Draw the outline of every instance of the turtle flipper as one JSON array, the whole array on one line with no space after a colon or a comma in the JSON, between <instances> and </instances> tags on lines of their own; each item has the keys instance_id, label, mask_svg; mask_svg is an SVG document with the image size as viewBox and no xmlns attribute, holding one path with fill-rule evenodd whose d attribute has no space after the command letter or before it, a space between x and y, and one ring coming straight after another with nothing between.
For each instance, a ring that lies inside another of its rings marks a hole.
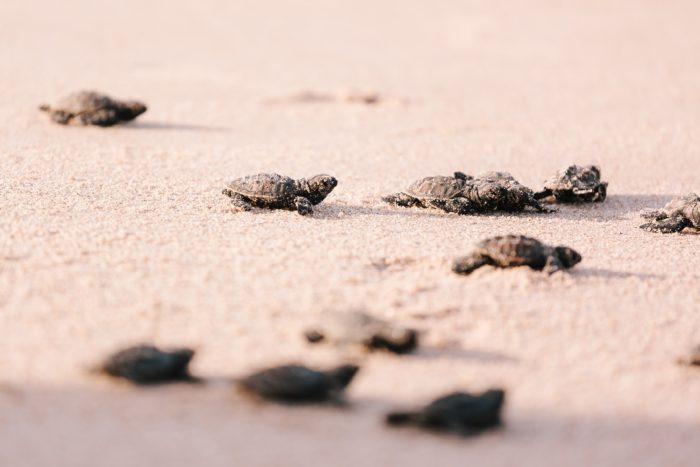
<instances>
[{"instance_id":1,"label":"turtle flipper","mask_svg":"<svg viewBox=\"0 0 700 467\"><path fill-rule=\"evenodd\" d=\"M491 257L476 253L469 256L462 257L455 260L452 266L453 272L464 275L468 275L477 269L485 265L491 264L492 262Z\"/></svg>"},{"instance_id":2,"label":"turtle flipper","mask_svg":"<svg viewBox=\"0 0 700 467\"><path fill-rule=\"evenodd\" d=\"M224 188L223 193L231 198L231 202L235 210L240 212L249 211L252 209L252 205L249 200L240 194Z\"/></svg>"},{"instance_id":3,"label":"turtle flipper","mask_svg":"<svg viewBox=\"0 0 700 467\"><path fill-rule=\"evenodd\" d=\"M311 202L307 198L299 196L294 199L294 204L298 213L304 216L313 214L313 206Z\"/></svg>"},{"instance_id":4,"label":"turtle flipper","mask_svg":"<svg viewBox=\"0 0 700 467\"><path fill-rule=\"evenodd\" d=\"M388 195L383 197L382 200L387 203L392 204L396 206L403 207L411 207L416 206L420 204L416 198L409 195L405 193L395 193L397 194Z\"/></svg>"},{"instance_id":5,"label":"turtle flipper","mask_svg":"<svg viewBox=\"0 0 700 467\"><path fill-rule=\"evenodd\" d=\"M672 218L664 219L654 222L647 223L640 226L641 229L651 232L668 233L674 233L682 231L686 227L691 225L690 221L684 217L680 216L677 216Z\"/></svg>"}]
</instances>

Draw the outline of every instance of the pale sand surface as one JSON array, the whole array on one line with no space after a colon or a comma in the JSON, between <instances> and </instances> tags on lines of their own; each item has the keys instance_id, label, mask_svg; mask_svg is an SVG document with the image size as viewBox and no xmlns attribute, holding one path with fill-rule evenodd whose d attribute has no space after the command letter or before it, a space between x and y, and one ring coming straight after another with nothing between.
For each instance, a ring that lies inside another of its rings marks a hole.
<instances>
[{"instance_id":1,"label":"pale sand surface","mask_svg":"<svg viewBox=\"0 0 700 467\"><path fill-rule=\"evenodd\" d=\"M0 25L0 466L219 466L340 465L697 466L700 455L700 371L676 366L675 357L700 340L700 235L654 235L638 230L640 208L661 206L674 195L700 189L700 4L696 1L515 1L191 2L39 2L3 0ZM343 359L329 348L309 348L300 337L302 327L325 309L357 306L422 330L425 346L414 356L373 355L365 359L345 409L254 405L232 392L224 382L201 388L180 385L141 390L88 375L84 368L118 346L143 340L198 348L193 371L209 377L233 376L259 366L296 360L323 366ZM570 162L598 163L610 185L608 201L601 205L561 208L558 213L467 217L385 207L378 199L425 175L505 169L531 187ZM509 390L504 430L467 440L383 427L381 414L397 405L417 403L452 389L478 390L499 385ZM340 178L339 186L311 219L288 212L231 213L219 187L224 179L262 171L275 171L299 177L326 171ZM465 279L450 273L450 261L486 235L520 233L577 248L585 259L572 273L548 277L526 269L496 271L486 268ZM147 101L150 110L134 124L118 128L67 128L49 123L36 105L84 87ZM323 93L350 88L380 93L389 100L376 106L340 102L312 104L274 101L307 90Z\"/></svg>"}]
</instances>

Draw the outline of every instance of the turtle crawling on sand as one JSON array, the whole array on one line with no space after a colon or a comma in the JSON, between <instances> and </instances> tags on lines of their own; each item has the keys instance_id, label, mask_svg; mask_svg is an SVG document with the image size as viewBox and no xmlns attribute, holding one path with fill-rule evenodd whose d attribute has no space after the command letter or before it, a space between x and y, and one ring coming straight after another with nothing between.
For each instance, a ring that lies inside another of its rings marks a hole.
<instances>
[{"instance_id":1,"label":"turtle crawling on sand","mask_svg":"<svg viewBox=\"0 0 700 467\"><path fill-rule=\"evenodd\" d=\"M232 180L227 183L222 193L230 197L234 208L239 211L248 211L255 207L274 209L281 209L297 211L300 215L309 215L313 213L313 206L323 201L337 185L337 180L332 176L323 174L315 176L309 179L301 179L295 180L289 177L273 173L262 173Z\"/></svg>"},{"instance_id":2,"label":"turtle crawling on sand","mask_svg":"<svg viewBox=\"0 0 700 467\"><path fill-rule=\"evenodd\" d=\"M383 197L383 201L401 207L407 207L436 208L448 212L460 214L470 214L494 211L502 211L517 212L530 208L540 212L550 211L535 200L533 191L514 179L509 172L486 172L473 177L460 172L455 172L454 176L433 176L420 179L409 186L406 191Z\"/></svg>"},{"instance_id":3,"label":"turtle crawling on sand","mask_svg":"<svg viewBox=\"0 0 700 467\"><path fill-rule=\"evenodd\" d=\"M585 166L571 165L545 181L543 190L534 194L535 199L541 199L552 198L558 202L564 203L587 202L601 202L606 199L606 195L608 183L601 181L601 172L599 167L593 165Z\"/></svg>"},{"instance_id":4,"label":"turtle crawling on sand","mask_svg":"<svg viewBox=\"0 0 700 467\"><path fill-rule=\"evenodd\" d=\"M663 209L659 210L648 210L641 213L642 217L651 221L640 226L640 228L651 232L670 233L679 232L688 227L693 227L700 230L700 197L694 193L690 193L684 196L677 197L665 205Z\"/></svg>"},{"instance_id":5,"label":"turtle crawling on sand","mask_svg":"<svg viewBox=\"0 0 700 467\"><path fill-rule=\"evenodd\" d=\"M360 311L326 313L322 324L306 331L305 336L310 343L326 342L340 346L358 345L370 350L382 349L399 354L409 353L417 347L417 331L396 326Z\"/></svg>"},{"instance_id":6,"label":"turtle crawling on sand","mask_svg":"<svg viewBox=\"0 0 700 467\"><path fill-rule=\"evenodd\" d=\"M581 261L581 255L573 249L563 246L552 247L544 244L533 238L519 235L508 235L489 238L477 243L474 249L470 255L456 259L453 264L452 269L455 273L467 275L482 266L489 265L501 268L524 266L537 270L543 270L550 274L563 269L569 269Z\"/></svg>"},{"instance_id":7,"label":"turtle crawling on sand","mask_svg":"<svg viewBox=\"0 0 700 467\"><path fill-rule=\"evenodd\" d=\"M357 365L343 365L327 371L316 370L300 365L285 365L263 370L252 374L240 380L239 384L242 389L262 398L284 402L318 402L330 400L339 400L343 392L353 379L359 369Z\"/></svg>"},{"instance_id":8,"label":"turtle crawling on sand","mask_svg":"<svg viewBox=\"0 0 700 467\"><path fill-rule=\"evenodd\" d=\"M49 113L54 122L66 125L72 123L82 125L95 125L105 127L132 120L145 112L147 108L143 103L136 101L118 101L106 95L91 91L81 91L70 95L60 100L54 105L41 105L39 109Z\"/></svg>"},{"instance_id":9,"label":"turtle crawling on sand","mask_svg":"<svg viewBox=\"0 0 700 467\"><path fill-rule=\"evenodd\" d=\"M462 435L472 435L499 426L501 422L501 411L505 398L505 391L501 389L491 389L479 394L472 394L461 392L453 393L439 398L424 407L414 411L406 411L394 412L387 414L386 421L390 426L412 425L431 430L448 431Z\"/></svg>"},{"instance_id":10,"label":"turtle crawling on sand","mask_svg":"<svg viewBox=\"0 0 700 467\"><path fill-rule=\"evenodd\" d=\"M173 381L192 381L196 380L189 373L188 366L195 352L187 348L174 349L169 351L164 351L150 345L140 345L121 350L110 356L106 360L97 370L115 377L120 377L138 384L152 384Z\"/></svg>"}]
</instances>

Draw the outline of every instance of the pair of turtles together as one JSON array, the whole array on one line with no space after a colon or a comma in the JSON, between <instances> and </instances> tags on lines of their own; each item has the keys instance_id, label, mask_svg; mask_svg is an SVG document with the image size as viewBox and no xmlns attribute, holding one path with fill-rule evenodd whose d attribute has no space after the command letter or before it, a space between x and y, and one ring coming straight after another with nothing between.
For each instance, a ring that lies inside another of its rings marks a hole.
<instances>
[{"instance_id":1,"label":"pair of turtles together","mask_svg":"<svg viewBox=\"0 0 700 467\"><path fill-rule=\"evenodd\" d=\"M550 212L539 200L549 198L564 202L603 201L606 195L607 183L600 181L600 169L594 166L585 167L573 165L547 182L541 192L536 193L520 183L508 172L487 172L473 177L457 171L452 177L440 176L426 177L410 185L406 191L383 197L384 202L403 207L437 208L447 212L462 214L471 214L495 211L519 212L529 208L539 212ZM311 214L314 206L324 200L337 184L337 180L332 176L323 174L307 179L295 180L284 175L263 173L232 180L226 184L222 193L230 197L236 210L248 211L255 207L294 210L303 215Z\"/></svg>"},{"instance_id":2,"label":"pair of turtles together","mask_svg":"<svg viewBox=\"0 0 700 467\"><path fill-rule=\"evenodd\" d=\"M426 177L411 184L406 191L383 197L383 201L397 206L408 207L436 208L448 212L463 214L469 214L493 211L503 211L518 212L529 208L539 212L551 212L539 202L551 199L560 202L601 202L606 198L607 182L600 181L600 169L595 166L584 166L572 165L545 182L543 190L535 193L529 188L521 184L508 172L485 172L473 177L462 172L455 172L452 177L442 176Z\"/></svg>"}]
</instances>

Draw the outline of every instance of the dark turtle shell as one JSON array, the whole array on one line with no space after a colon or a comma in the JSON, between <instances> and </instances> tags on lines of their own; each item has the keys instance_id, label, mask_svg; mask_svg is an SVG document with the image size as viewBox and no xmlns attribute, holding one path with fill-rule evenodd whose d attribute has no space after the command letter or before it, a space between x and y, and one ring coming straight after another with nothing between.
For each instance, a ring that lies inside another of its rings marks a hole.
<instances>
[{"instance_id":1,"label":"dark turtle shell","mask_svg":"<svg viewBox=\"0 0 700 467\"><path fill-rule=\"evenodd\" d=\"M280 201L295 196L297 188L295 180L287 176L271 173L273 174L260 174L252 175L230 181L226 185L232 192L240 194L248 198L265 200L269 202Z\"/></svg>"},{"instance_id":2,"label":"dark turtle shell","mask_svg":"<svg viewBox=\"0 0 700 467\"><path fill-rule=\"evenodd\" d=\"M600 179L600 169L596 166L585 166L571 165L564 170L559 172L545 182L544 187L546 189L556 191L562 191L583 190L592 189L601 184Z\"/></svg>"},{"instance_id":3,"label":"dark turtle shell","mask_svg":"<svg viewBox=\"0 0 700 467\"><path fill-rule=\"evenodd\" d=\"M336 398L353 379L359 368L354 365L344 365L328 371L320 371L300 365L293 364L275 367L259 371L238 381L241 388L264 399L291 402L316 402Z\"/></svg>"},{"instance_id":4,"label":"dark turtle shell","mask_svg":"<svg viewBox=\"0 0 700 467\"><path fill-rule=\"evenodd\" d=\"M442 176L433 176L424 178L415 182L409 186L406 192L410 195L420 199L451 199L461 195L465 185L465 181L461 178Z\"/></svg>"},{"instance_id":5,"label":"dark turtle shell","mask_svg":"<svg viewBox=\"0 0 700 467\"><path fill-rule=\"evenodd\" d=\"M489 257L497 264L503 266L512 266L529 265L533 263L533 260L541 258L544 260L544 250L545 246L539 241L533 238L517 235L506 235L504 236L498 236L483 240L476 244L475 250L480 252L484 255Z\"/></svg>"},{"instance_id":6,"label":"dark turtle shell","mask_svg":"<svg viewBox=\"0 0 700 467\"><path fill-rule=\"evenodd\" d=\"M77 115L88 112L93 112L102 109L108 109L117 106L117 103L107 95L98 93L93 91L81 91L69 95L59 100L52 108L54 110L60 110L75 115Z\"/></svg>"}]
</instances>

